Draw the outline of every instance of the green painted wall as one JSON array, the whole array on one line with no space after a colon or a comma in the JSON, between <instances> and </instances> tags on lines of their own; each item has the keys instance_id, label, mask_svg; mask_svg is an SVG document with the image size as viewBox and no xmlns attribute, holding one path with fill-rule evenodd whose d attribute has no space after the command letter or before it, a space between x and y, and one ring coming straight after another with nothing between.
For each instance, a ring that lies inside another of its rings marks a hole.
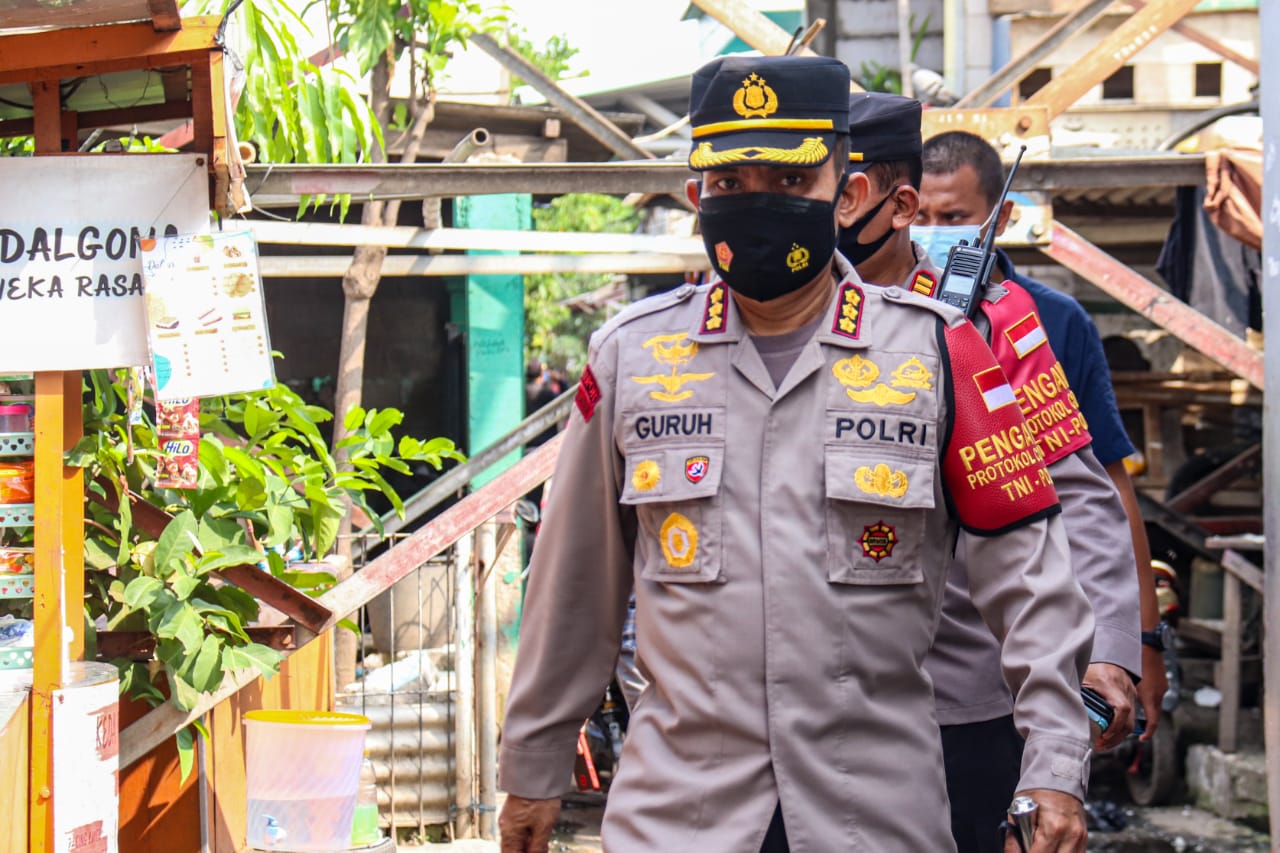
<instances>
[{"instance_id":1,"label":"green painted wall","mask_svg":"<svg viewBox=\"0 0 1280 853\"><path fill-rule=\"evenodd\" d=\"M452 302L452 318L465 331L466 339L468 428L467 451L473 454L492 444L516 426L524 418L524 281L520 275L467 277L454 288ZM514 194L460 197L454 204L454 226L462 228L513 230L531 229L531 196ZM517 450L474 481L476 486L483 485L513 464L521 456ZM477 251L468 254L503 254Z\"/></svg>"}]
</instances>

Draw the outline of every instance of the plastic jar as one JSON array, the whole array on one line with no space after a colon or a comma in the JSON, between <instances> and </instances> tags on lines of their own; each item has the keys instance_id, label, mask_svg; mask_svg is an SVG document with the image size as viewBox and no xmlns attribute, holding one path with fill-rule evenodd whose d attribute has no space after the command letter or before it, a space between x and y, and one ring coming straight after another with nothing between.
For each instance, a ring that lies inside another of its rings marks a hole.
<instances>
[{"instance_id":1,"label":"plastic jar","mask_svg":"<svg viewBox=\"0 0 1280 853\"><path fill-rule=\"evenodd\" d=\"M25 402L16 404L0 404L0 433L13 433L30 432L32 428L33 407Z\"/></svg>"},{"instance_id":2,"label":"plastic jar","mask_svg":"<svg viewBox=\"0 0 1280 853\"><path fill-rule=\"evenodd\" d=\"M0 460L0 504L28 504L34 501L34 461L8 461Z\"/></svg>"}]
</instances>

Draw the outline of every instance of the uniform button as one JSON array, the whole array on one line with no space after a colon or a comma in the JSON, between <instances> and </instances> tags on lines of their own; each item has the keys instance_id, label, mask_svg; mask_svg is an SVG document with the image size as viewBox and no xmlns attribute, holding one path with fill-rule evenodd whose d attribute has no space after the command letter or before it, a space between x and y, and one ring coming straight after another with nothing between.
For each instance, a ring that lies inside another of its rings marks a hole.
<instances>
[{"instance_id":1,"label":"uniform button","mask_svg":"<svg viewBox=\"0 0 1280 853\"><path fill-rule=\"evenodd\" d=\"M676 297L686 297L696 289L695 285L688 283L684 283L675 292Z\"/></svg>"},{"instance_id":2,"label":"uniform button","mask_svg":"<svg viewBox=\"0 0 1280 853\"><path fill-rule=\"evenodd\" d=\"M900 298L900 291L895 287L886 287L882 292L883 296L886 298L895 300Z\"/></svg>"}]
</instances>

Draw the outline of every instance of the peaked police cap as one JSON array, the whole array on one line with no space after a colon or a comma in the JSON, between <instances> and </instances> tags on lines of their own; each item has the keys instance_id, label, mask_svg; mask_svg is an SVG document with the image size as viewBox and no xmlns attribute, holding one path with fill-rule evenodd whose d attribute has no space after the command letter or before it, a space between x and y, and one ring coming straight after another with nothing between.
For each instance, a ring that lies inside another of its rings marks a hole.
<instances>
[{"instance_id":1,"label":"peaked police cap","mask_svg":"<svg viewBox=\"0 0 1280 853\"><path fill-rule=\"evenodd\" d=\"M693 145L688 164L696 171L745 165L816 166L829 160L837 134L847 133L850 73L844 63L828 57L731 56L718 58L699 69L692 77L689 110Z\"/></svg>"},{"instance_id":2,"label":"peaked police cap","mask_svg":"<svg viewBox=\"0 0 1280 853\"><path fill-rule=\"evenodd\" d=\"M850 138L849 169L856 170L876 162L908 160L920 157L922 152L921 118L922 106L920 101L895 94L872 92L858 92L849 94L849 130Z\"/></svg>"}]
</instances>

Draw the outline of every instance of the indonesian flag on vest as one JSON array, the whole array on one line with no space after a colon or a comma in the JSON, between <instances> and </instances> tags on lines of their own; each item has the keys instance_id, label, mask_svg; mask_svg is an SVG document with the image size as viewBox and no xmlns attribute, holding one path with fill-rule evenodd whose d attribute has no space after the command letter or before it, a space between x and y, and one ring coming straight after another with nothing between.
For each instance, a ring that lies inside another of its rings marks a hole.
<instances>
[{"instance_id":1,"label":"indonesian flag on vest","mask_svg":"<svg viewBox=\"0 0 1280 853\"><path fill-rule=\"evenodd\" d=\"M1014 392L1005 375L999 366L995 366L974 374L973 378L979 390L988 411L991 412L1015 402Z\"/></svg>"},{"instance_id":2,"label":"indonesian flag on vest","mask_svg":"<svg viewBox=\"0 0 1280 853\"><path fill-rule=\"evenodd\" d=\"M1019 359L1023 358L1047 341L1046 335L1034 311L1004 331Z\"/></svg>"}]
</instances>

